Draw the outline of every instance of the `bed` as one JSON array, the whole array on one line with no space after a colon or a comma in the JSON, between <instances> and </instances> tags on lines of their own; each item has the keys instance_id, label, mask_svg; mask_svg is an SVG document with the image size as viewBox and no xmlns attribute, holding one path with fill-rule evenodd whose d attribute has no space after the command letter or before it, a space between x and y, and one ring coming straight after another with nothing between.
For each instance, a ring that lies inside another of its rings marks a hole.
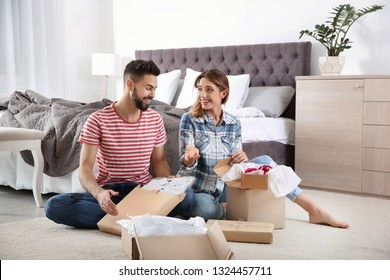
<instances>
[{"instance_id":1,"label":"bed","mask_svg":"<svg viewBox=\"0 0 390 280\"><path fill-rule=\"evenodd\" d=\"M192 103L192 99L188 103L182 101L195 97L189 94L189 90L185 90L186 97L182 98L183 90L188 84L193 87L193 83L187 83L188 71L194 77L193 72L200 72L207 69L216 68L231 76L249 75L249 89L247 95L235 92L233 93L241 98L236 99L237 104L241 101L241 109L250 108L260 108L262 112L266 112L268 117L256 117L249 113L247 118L241 117L243 140L243 147L249 158L264 154L270 155L277 163L294 167L295 115L295 76L310 75L311 42L289 42L281 43L193 48L146 50L139 50L134 53L137 59L153 60L159 67L162 73L172 73L180 69L180 79L184 79L183 83L179 83L173 98L165 98L165 101L171 100L171 106L182 107ZM237 113L237 108L231 108L231 112ZM250 133L255 131L264 133L258 137L258 133ZM156 99L159 99L158 92L156 92ZM239 117L246 113L241 111ZM233 98L231 93L229 99ZM280 129L275 129L276 125ZM230 86L232 91L232 82Z\"/></svg>"},{"instance_id":2,"label":"bed","mask_svg":"<svg viewBox=\"0 0 390 280\"><path fill-rule=\"evenodd\" d=\"M166 147L167 158L173 174L178 171L178 132L180 117L186 112L194 97L192 81L200 71L213 68L217 68L228 75L231 91L228 104L225 110L234 114L240 119L242 126L243 148L250 158L267 153L278 163L294 167L295 76L310 75L311 42L289 42L284 43L168 49L146 50L137 50L134 55L138 59L153 60L159 67L162 73L158 78L158 87L155 100L151 103L151 108L159 112L163 117L168 136ZM42 144L45 166L42 193L60 193L84 191L78 180L78 163L79 145L75 141L86 118L90 113L109 104L108 99L88 104L56 99L49 100L29 90L28 94L19 93L16 104L22 106L17 111L22 111L26 108L36 107L42 103L47 107L38 110L40 115L38 124L24 119L8 120L9 110L8 103L0 104L0 125L33 128L44 130L46 134ZM31 178L33 170L31 156L27 150L21 153L9 152L0 152L0 185L8 185L15 189L31 189ZM60 122L55 119L49 120L41 115L44 110L52 111L48 115L62 118ZM66 128L55 126L62 121L66 122ZM47 123L51 123L50 129Z\"/></svg>"}]
</instances>

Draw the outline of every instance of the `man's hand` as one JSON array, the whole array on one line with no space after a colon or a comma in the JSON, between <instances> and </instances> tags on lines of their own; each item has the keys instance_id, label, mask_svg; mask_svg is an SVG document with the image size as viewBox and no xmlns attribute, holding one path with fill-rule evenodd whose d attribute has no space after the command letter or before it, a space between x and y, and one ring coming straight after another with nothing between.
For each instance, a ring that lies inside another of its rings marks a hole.
<instances>
[{"instance_id":1,"label":"man's hand","mask_svg":"<svg viewBox=\"0 0 390 280\"><path fill-rule=\"evenodd\" d=\"M103 210L108 214L115 216L118 215L118 211L117 211L115 203L111 200L111 196L117 196L119 193L112 190L108 190L102 189L98 194L96 198L102 210Z\"/></svg>"}]
</instances>

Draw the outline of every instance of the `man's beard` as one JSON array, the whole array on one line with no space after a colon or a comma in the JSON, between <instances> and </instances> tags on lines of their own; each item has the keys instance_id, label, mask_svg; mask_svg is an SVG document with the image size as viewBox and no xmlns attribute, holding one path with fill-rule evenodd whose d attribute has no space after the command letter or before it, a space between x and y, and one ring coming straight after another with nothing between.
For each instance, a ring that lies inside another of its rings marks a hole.
<instances>
[{"instance_id":1,"label":"man's beard","mask_svg":"<svg viewBox=\"0 0 390 280\"><path fill-rule=\"evenodd\" d=\"M131 97L132 97L132 98L135 103L136 107L142 111L146 111L149 107L149 104L144 105L143 100L144 99L139 98L138 93L135 87L134 88L133 93Z\"/></svg>"}]
</instances>

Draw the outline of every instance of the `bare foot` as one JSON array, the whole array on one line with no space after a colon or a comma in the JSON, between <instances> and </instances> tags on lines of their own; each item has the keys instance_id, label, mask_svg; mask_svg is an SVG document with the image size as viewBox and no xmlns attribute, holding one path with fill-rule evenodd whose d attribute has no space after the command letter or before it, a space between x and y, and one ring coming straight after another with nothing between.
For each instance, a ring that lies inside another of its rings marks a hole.
<instances>
[{"instance_id":1,"label":"bare foot","mask_svg":"<svg viewBox=\"0 0 390 280\"><path fill-rule=\"evenodd\" d=\"M298 205L304 209L309 215L309 222L315 224L324 224L339 228L348 228L350 224L343 222L342 222L336 219L320 207L319 208L318 204L311 199L304 193L302 192L303 193L299 194L295 201Z\"/></svg>"},{"instance_id":2,"label":"bare foot","mask_svg":"<svg viewBox=\"0 0 390 280\"><path fill-rule=\"evenodd\" d=\"M315 213L309 214L309 222L315 224L322 224L329 225L333 227L341 228L345 228L345 229L349 227L349 224L338 220L333 217L325 211L321 210L323 209L317 209L319 210Z\"/></svg>"}]
</instances>

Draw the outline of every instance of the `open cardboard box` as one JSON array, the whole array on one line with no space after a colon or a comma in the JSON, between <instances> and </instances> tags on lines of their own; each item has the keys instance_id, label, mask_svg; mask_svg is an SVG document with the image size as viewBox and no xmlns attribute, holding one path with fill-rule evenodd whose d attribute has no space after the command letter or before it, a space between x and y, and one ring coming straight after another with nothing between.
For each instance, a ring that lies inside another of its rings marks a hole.
<instances>
[{"instance_id":1,"label":"open cardboard box","mask_svg":"<svg viewBox=\"0 0 390 280\"><path fill-rule=\"evenodd\" d=\"M285 197L276 198L270 188L268 188L268 175L254 175L242 174L240 180L229 181L225 182L227 186L226 217L227 220L244 221L254 221L266 223L273 223L275 229L285 228ZM217 163L213 169L217 175L221 176L230 170L230 163L231 159L227 158Z\"/></svg>"},{"instance_id":2,"label":"open cardboard box","mask_svg":"<svg viewBox=\"0 0 390 280\"><path fill-rule=\"evenodd\" d=\"M145 214L166 216L173 210L175 206L183 200L186 194L185 193L175 194L168 193L157 190L145 190L138 186L124 198L124 199L117 204L118 215L114 216L107 214L97 223L100 231L117 235L121 235L122 229L122 226L116 222L121 219L126 219L130 216L142 215Z\"/></svg>"},{"instance_id":3,"label":"open cardboard box","mask_svg":"<svg viewBox=\"0 0 390 280\"><path fill-rule=\"evenodd\" d=\"M251 222L245 221L221 220L215 220L209 219L206 226L211 227L214 223L218 223L222 230L224 234L227 241L239 242L258 243L265 243L269 244L273 242L273 235L274 225L271 223Z\"/></svg>"},{"instance_id":4,"label":"open cardboard box","mask_svg":"<svg viewBox=\"0 0 390 280\"><path fill-rule=\"evenodd\" d=\"M147 236L134 236L127 231L127 229L123 228L121 237L122 243L122 248L129 257L134 260L230 260L234 259L234 254L231 250L229 245L219 225L216 223L208 229L207 233L203 234L175 235Z\"/></svg>"}]
</instances>

